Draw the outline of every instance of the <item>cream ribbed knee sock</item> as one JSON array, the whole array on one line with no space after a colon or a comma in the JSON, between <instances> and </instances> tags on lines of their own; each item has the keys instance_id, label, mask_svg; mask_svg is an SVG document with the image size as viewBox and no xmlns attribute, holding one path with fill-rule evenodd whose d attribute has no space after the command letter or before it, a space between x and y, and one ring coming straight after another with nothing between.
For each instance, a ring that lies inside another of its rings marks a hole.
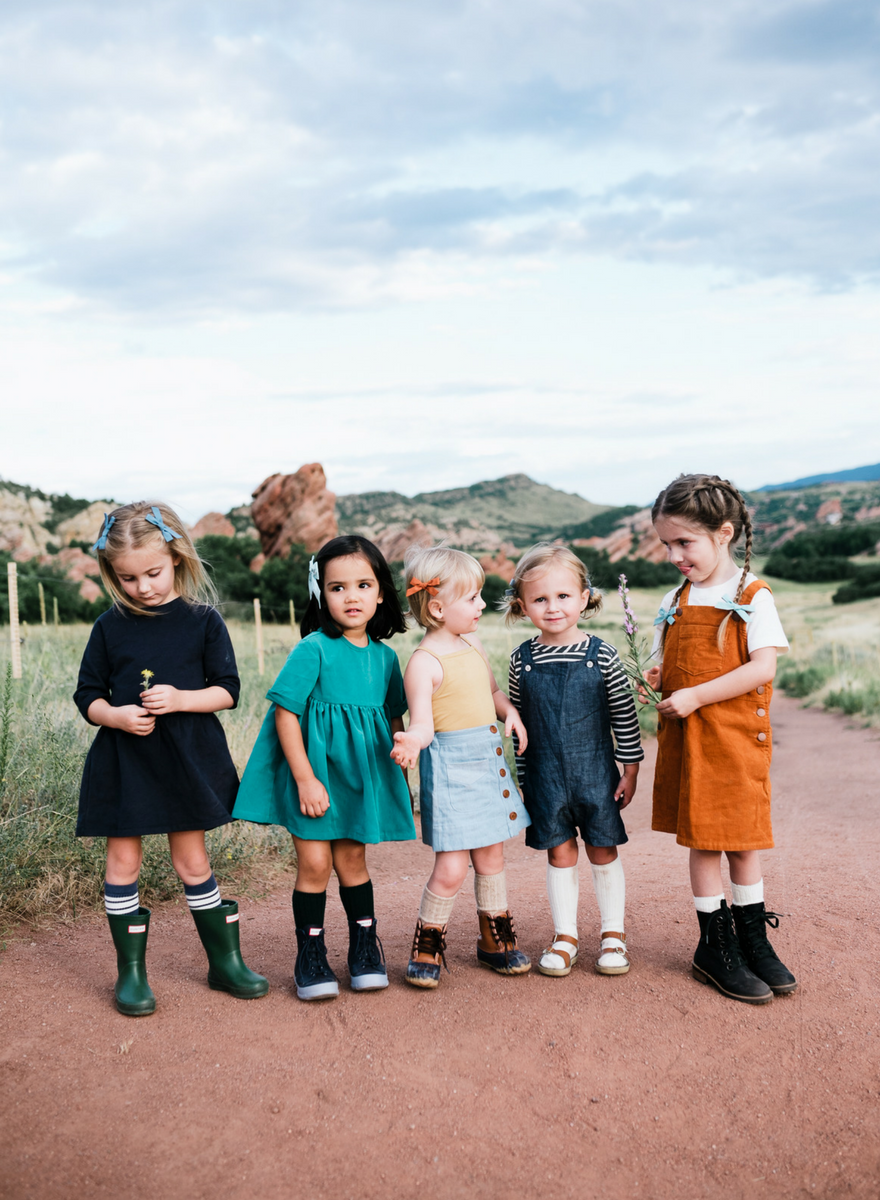
<instances>
[{"instance_id":1,"label":"cream ribbed knee sock","mask_svg":"<svg viewBox=\"0 0 880 1200\"><path fill-rule=\"evenodd\" d=\"M423 924L435 926L445 927L453 909L456 897L442 897L432 893L426 885L421 900L419 912L419 919Z\"/></svg>"},{"instance_id":2,"label":"cream ribbed knee sock","mask_svg":"<svg viewBox=\"0 0 880 1200\"><path fill-rule=\"evenodd\" d=\"M731 881L732 904L742 907L751 904L764 902L764 885L762 879L755 884L749 885L741 885Z\"/></svg>"},{"instance_id":3,"label":"cream ribbed knee sock","mask_svg":"<svg viewBox=\"0 0 880 1200\"><path fill-rule=\"evenodd\" d=\"M619 855L613 862L601 865L591 864L591 871L600 914L601 932L610 931L624 933L625 897L625 878L621 860Z\"/></svg>"},{"instance_id":4,"label":"cream ribbed knee sock","mask_svg":"<svg viewBox=\"0 0 880 1200\"><path fill-rule=\"evenodd\" d=\"M482 875L475 872L474 877L474 886L477 908L478 912L496 915L507 912L508 908L506 880L506 873L503 868L500 873L493 875Z\"/></svg>"},{"instance_id":5,"label":"cream ribbed knee sock","mask_svg":"<svg viewBox=\"0 0 880 1200\"><path fill-rule=\"evenodd\" d=\"M577 938L577 918L579 895L579 884L578 867L557 868L547 864L547 890L554 927L554 933L566 935Z\"/></svg>"}]
</instances>

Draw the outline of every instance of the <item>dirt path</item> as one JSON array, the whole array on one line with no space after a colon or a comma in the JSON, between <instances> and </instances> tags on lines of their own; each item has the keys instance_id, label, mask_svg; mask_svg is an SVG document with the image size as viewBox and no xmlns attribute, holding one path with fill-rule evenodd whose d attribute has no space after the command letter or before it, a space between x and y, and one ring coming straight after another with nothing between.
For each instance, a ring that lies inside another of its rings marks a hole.
<instances>
[{"instance_id":1,"label":"dirt path","mask_svg":"<svg viewBox=\"0 0 880 1200\"><path fill-rule=\"evenodd\" d=\"M171 908L154 914L148 966L160 1008L151 1019L127 1020L112 1008L112 949L102 920L12 943L0 959L0 1196L17 1200L101 1196L122 1200L374 1198L540 1196L631 1198L876 1197L880 1191L880 984L878 932L878 735L779 698L775 703L775 828L779 849L765 856L768 906L787 914L774 941L802 984L798 992L759 1009L731 1002L693 980L688 970L697 928L686 881L686 852L649 828L650 770L646 767L629 822L631 840L625 852L634 968L626 978L604 978L579 965L568 979L502 978L474 966L475 915L472 892L463 890L450 931L449 975L437 993L419 993L400 982L419 896L432 856L424 846L382 847L372 854L382 938L393 977L389 990L305 1006L291 995L292 927L287 892L243 913L242 933L248 961L273 981L267 999L245 1003L207 990L201 948L186 912ZM518 843L509 852L510 890L524 948L536 953L548 936L543 857ZM340 905L328 905L328 940L344 973L344 939ZM582 863L582 935L591 929L594 904L588 870Z\"/></svg>"}]
</instances>

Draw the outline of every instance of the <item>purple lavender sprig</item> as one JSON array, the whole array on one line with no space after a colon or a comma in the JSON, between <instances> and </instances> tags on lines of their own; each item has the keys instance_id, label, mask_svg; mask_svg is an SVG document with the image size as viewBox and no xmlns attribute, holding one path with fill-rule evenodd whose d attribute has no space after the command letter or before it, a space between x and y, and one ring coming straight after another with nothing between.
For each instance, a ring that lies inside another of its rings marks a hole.
<instances>
[{"instance_id":1,"label":"purple lavender sprig","mask_svg":"<svg viewBox=\"0 0 880 1200\"><path fill-rule=\"evenodd\" d=\"M620 660L634 693L644 691L652 703L658 703L663 697L646 681L645 676L651 656L644 638L639 637L639 628L637 619L630 605L627 577L623 573L619 577L618 591L624 613L624 627L627 643L627 652Z\"/></svg>"}]
</instances>

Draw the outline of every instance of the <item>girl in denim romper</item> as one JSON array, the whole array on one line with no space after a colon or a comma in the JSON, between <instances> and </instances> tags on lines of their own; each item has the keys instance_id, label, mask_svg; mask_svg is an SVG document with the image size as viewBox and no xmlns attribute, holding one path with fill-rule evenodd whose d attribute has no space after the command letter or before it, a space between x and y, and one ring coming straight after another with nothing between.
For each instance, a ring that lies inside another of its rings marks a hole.
<instances>
[{"instance_id":1,"label":"girl in denim romper","mask_svg":"<svg viewBox=\"0 0 880 1200\"><path fill-rule=\"evenodd\" d=\"M518 948L507 901L502 842L530 824L521 799L510 778L503 751L499 722L526 744L526 732L513 705L495 682L487 657L474 632L485 603L479 594L485 577L477 561L462 552L440 547L417 550L406 558L405 576L412 614L427 634L410 660L404 679L411 721L406 733L396 733L392 756L402 767L419 764L422 838L435 852L435 866L422 897L407 981L416 987L437 988L444 956L446 927L455 899L472 861L481 937L477 945L477 962L505 975L528 973L531 961Z\"/></svg>"},{"instance_id":2,"label":"girl in denim romper","mask_svg":"<svg viewBox=\"0 0 880 1200\"><path fill-rule=\"evenodd\" d=\"M528 747L519 747L518 762L526 807L533 822L526 833L527 845L548 851L547 886L555 932L537 967L550 976L567 976L578 957L578 830L585 842L600 911L600 950L595 970L606 975L625 974L629 969L624 928L625 880L616 847L628 841L620 812L633 798L642 751L634 702L615 649L595 636L586 638L578 628L578 618L601 607L601 597L591 589L584 564L565 546L538 544L520 560L505 602L508 624L527 616L541 633L518 647L510 658L510 690L528 731ZM625 766L622 778L616 762Z\"/></svg>"}]
</instances>

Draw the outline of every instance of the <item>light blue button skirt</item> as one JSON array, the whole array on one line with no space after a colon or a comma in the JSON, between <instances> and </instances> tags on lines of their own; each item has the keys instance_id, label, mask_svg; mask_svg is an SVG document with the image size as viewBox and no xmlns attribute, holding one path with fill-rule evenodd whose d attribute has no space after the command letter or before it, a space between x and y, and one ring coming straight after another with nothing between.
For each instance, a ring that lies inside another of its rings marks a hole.
<instances>
[{"instance_id":1,"label":"light blue button skirt","mask_svg":"<svg viewBox=\"0 0 880 1200\"><path fill-rule=\"evenodd\" d=\"M486 725L458 731L436 733L430 745L420 753L420 805L422 840L435 851L469 850L495 844L512 837L531 824L504 757L501 736L497 726Z\"/></svg>"}]
</instances>

